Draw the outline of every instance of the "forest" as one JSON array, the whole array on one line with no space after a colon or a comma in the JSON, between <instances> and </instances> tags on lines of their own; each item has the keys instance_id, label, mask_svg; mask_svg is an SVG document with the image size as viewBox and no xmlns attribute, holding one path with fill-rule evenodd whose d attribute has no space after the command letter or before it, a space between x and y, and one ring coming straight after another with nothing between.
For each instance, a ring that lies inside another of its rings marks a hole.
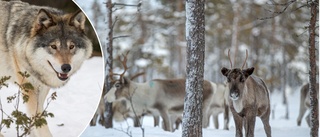
<instances>
[{"instance_id":1,"label":"forest","mask_svg":"<svg viewBox=\"0 0 320 137\"><path fill-rule=\"evenodd\" d=\"M299 87L308 81L308 26L310 18L310 12L303 2L298 1L291 4L272 3L263 0L243 1L212 1L208 0L205 4L205 23L206 27L205 54L205 79L217 82L224 82L220 73L221 66L229 66L229 61L227 55L228 49L231 49L232 57L236 62L235 66L240 67L245 57L245 50L249 49L248 66L253 66L257 68L256 75L263 77L269 86L270 91L282 91L285 86L294 87ZM184 0L173 1L155 0L153 1L143 1L141 7L129 6L115 6L113 14L115 21L113 31L114 37L114 58L130 50L128 66L132 66L127 75L132 75L138 72L146 72L145 78L138 78L137 81L143 81L155 78L172 78L185 77L186 52L185 31L185 21ZM105 16L106 8L103 1L92 1L91 6L83 7L84 10L90 10L87 14L91 20L99 36L102 41L106 39ZM121 71L121 64L115 60L114 65L115 71ZM114 3L121 3L138 4L140 1L123 1L119 0Z\"/></svg>"},{"instance_id":2,"label":"forest","mask_svg":"<svg viewBox=\"0 0 320 137\"><path fill-rule=\"evenodd\" d=\"M272 95L279 93L283 96L282 101L286 105L289 95L301 88L303 84L308 83L310 66L309 61L309 36L310 8L309 1L287 1L281 0L277 1L259 0L232 0L228 1L218 0L207 0L205 3L205 47L204 70L204 79L218 83L224 83L226 80L221 73L221 67L230 67L230 61L228 57L229 48L231 52L231 58L234 67L241 67L246 54L246 50L248 50L248 57L246 67L255 67L254 74L264 79ZM139 1L135 0L126 1L122 0L113 1L112 14L113 21L111 30L107 28L107 12L106 1L102 0L93 0L84 2L79 0L75 1L83 8L97 32L102 46L102 50L106 50L104 45L108 39L108 32L112 30L113 36L113 71L117 73L124 71L121 62L116 59L129 51L127 65L130 66L125 75L131 77L143 71L144 75L136 78L135 81L140 82L144 82L153 79L186 78L186 59L187 55L186 32L185 19L186 21L185 1L181 0L172 1L162 0ZM318 45L318 20L317 18L316 37L316 61L317 67L319 62ZM319 72L318 66L316 71ZM318 72L317 77L318 82Z\"/></svg>"}]
</instances>

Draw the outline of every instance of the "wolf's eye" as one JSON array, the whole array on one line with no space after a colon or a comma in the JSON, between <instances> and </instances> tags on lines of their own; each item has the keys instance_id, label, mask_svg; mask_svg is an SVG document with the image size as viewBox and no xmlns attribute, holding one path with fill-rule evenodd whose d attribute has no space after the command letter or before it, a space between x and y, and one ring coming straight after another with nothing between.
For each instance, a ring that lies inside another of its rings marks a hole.
<instances>
[{"instance_id":1,"label":"wolf's eye","mask_svg":"<svg viewBox=\"0 0 320 137\"><path fill-rule=\"evenodd\" d=\"M70 45L69 49L72 50L70 49L74 49L75 46L74 45Z\"/></svg>"},{"instance_id":2,"label":"wolf's eye","mask_svg":"<svg viewBox=\"0 0 320 137\"><path fill-rule=\"evenodd\" d=\"M57 46L55 45L51 45L52 50L53 49L57 49Z\"/></svg>"}]
</instances>

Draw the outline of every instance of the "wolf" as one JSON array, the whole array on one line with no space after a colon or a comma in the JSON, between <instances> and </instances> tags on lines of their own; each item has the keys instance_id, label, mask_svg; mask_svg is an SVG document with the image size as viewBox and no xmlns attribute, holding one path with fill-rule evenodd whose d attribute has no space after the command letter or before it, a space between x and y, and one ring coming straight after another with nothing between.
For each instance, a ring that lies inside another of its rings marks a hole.
<instances>
[{"instance_id":1,"label":"wolf","mask_svg":"<svg viewBox=\"0 0 320 137\"><path fill-rule=\"evenodd\" d=\"M88 59L92 52L92 43L85 33L85 27L86 17L80 10L73 13L64 13L63 11L50 7L31 5L27 3L19 1L12 1L8 2L4 1L0 1L0 57L0 77L7 76L11 76L11 81L20 83L24 82L28 82L32 84L35 90L24 93L29 96L29 100L26 104L27 112L28 116L32 116L43 111L43 105L50 88L58 88L66 84L70 78L80 67L84 60ZM52 135L47 125L37 128L32 129L30 136L43 137L50 137ZM26 72L31 76L23 80L23 78L18 72Z\"/></svg>"}]
</instances>

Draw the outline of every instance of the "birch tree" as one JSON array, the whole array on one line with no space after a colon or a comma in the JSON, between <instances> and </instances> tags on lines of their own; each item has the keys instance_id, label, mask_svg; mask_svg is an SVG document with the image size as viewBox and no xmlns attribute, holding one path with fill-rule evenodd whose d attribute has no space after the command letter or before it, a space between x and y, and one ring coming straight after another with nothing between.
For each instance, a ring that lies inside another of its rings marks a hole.
<instances>
[{"instance_id":1,"label":"birch tree","mask_svg":"<svg viewBox=\"0 0 320 137\"><path fill-rule=\"evenodd\" d=\"M112 68L113 60L113 53L112 55L113 49L113 33L112 28L113 30L112 13L112 6L113 8L112 0L107 0L106 3L107 12L106 15L106 20L105 22L107 26L106 32L107 34L106 40L101 44L103 44L103 48L105 65L105 81L103 89L103 93L107 93L111 88L112 85L110 77L110 73L108 72L111 72L113 67ZM112 103L110 103L106 102L105 106L106 110L105 117L105 122L104 126L107 128L112 128L113 124L112 126Z\"/></svg>"},{"instance_id":2,"label":"birch tree","mask_svg":"<svg viewBox=\"0 0 320 137\"><path fill-rule=\"evenodd\" d=\"M186 84L186 93L184 107L182 127L182 137L202 137L202 118L203 88L204 61L205 47L205 27L204 4L204 0L186 0L186 30L187 52L187 64L186 71L187 75Z\"/></svg>"}]
</instances>

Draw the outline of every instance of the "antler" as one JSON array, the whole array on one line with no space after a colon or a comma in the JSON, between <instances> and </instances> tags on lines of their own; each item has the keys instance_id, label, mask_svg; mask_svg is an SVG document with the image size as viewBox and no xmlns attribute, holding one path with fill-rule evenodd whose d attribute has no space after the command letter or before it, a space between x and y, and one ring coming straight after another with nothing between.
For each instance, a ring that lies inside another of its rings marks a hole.
<instances>
[{"instance_id":1,"label":"antler","mask_svg":"<svg viewBox=\"0 0 320 137\"><path fill-rule=\"evenodd\" d=\"M138 73L134 75L129 79L132 80L142 75L145 75L145 72L141 72L139 73Z\"/></svg>"},{"instance_id":2,"label":"antler","mask_svg":"<svg viewBox=\"0 0 320 137\"><path fill-rule=\"evenodd\" d=\"M114 74L112 70L111 68L109 71L109 77L111 81L111 83L114 83L116 80L113 79L113 76L116 75L120 75L118 74Z\"/></svg>"},{"instance_id":3,"label":"antler","mask_svg":"<svg viewBox=\"0 0 320 137\"><path fill-rule=\"evenodd\" d=\"M243 69L244 65L245 66L248 55L248 52L246 48L246 57L241 69Z\"/></svg>"},{"instance_id":4,"label":"antler","mask_svg":"<svg viewBox=\"0 0 320 137\"><path fill-rule=\"evenodd\" d=\"M113 79L113 76L118 75L121 77L119 79L121 80L128 69L126 62L127 64L127 56L129 52L129 50L125 55L123 53L122 55L124 58L125 59L121 60L121 56L118 57L119 61L120 61L124 68L124 72L123 72L120 74L113 73L113 72L110 68L109 72L109 75L111 82L115 82L116 80Z\"/></svg>"},{"instance_id":5,"label":"antler","mask_svg":"<svg viewBox=\"0 0 320 137\"><path fill-rule=\"evenodd\" d=\"M228 57L230 62L231 68L232 70L233 66L232 68L232 62L230 56L230 48L228 51Z\"/></svg>"},{"instance_id":6,"label":"antler","mask_svg":"<svg viewBox=\"0 0 320 137\"><path fill-rule=\"evenodd\" d=\"M121 80L128 69L129 69L126 63L127 63L127 57L129 53L129 50L125 55L123 54L122 53L123 59L122 61L120 55L118 58L122 65L123 65L124 69L123 73L118 75L120 75L120 80Z\"/></svg>"}]
</instances>

